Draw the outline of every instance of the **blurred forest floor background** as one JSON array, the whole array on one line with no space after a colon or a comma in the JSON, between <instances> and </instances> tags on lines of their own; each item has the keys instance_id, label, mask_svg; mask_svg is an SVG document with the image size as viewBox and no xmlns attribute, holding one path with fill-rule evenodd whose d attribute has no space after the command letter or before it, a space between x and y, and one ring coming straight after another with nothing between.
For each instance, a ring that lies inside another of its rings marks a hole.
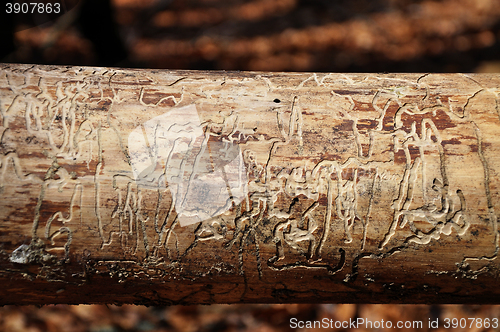
<instances>
[{"instance_id":1,"label":"blurred forest floor background","mask_svg":"<svg viewBox=\"0 0 500 332\"><path fill-rule=\"evenodd\" d=\"M409 0L123 0L65 0L79 6L53 24L49 23L32 29L25 29L15 34L12 49L3 61L29 63L92 65L177 69L287 71L354 72L500 72L500 5L498 0L445 0L431 1Z\"/></svg>"},{"instance_id":2,"label":"blurred forest floor background","mask_svg":"<svg viewBox=\"0 0 500 332\"><path fill-rule=\"evenodd\" d=\"M134 331L163 332L234 332L241 331L274 332L301 330L316 331L324 330L341 331L437 331L496 331L500 329L476 325L476 321L472 324L470 318L480 318L482 323L487 318L491 319L500 317L500 307L487 305L366 305L344 304L288 304L242 305L233 305L150 307L127 305L120 306L110 305L81 305L77 306L53 305L36 308L32 306L15 307L7 306L0 308L0 331L13 332L130 332ZM361 326L357 329L346 328L318 329L292 329L289 321L293 318L302 321L321 320L325 319L343 322L363 318L374 323L385 321L384 326L391 320L393 328L378 328L367 326ZM395 328L398 321L412 324L416 321L422 322L421 328ZM444 328L446 318L458 320L456 328ZM430 329L427 322L439 319L439 329ZM458 322L466 320L465 328Z\"/></svg>"},{"instance_id":3,"label":"blurred forest floor background","mask_svg":"<svg viewBox=\"0 0 500 332\"><path fill-rule=\"evenodd\" d=\"M13 22L14 29L11 34L3 27L1 62L73 65L91 65L175 69L344 72L500 72L500 0L450 0L430 1L408 0L114 0L73 0L77 7L56 21L30 28L22 23ZM151 307L102 305L25 307L7 306L0 308L0 331L48 332L67 331L117 332L123 331L290 331L290 319L309 320L333 319L342 321L360 317L374 321L424 321L424 328L418 331L428 331L427 320L451 318L500 318L500 306L483 305L387 305L319 304L275 305L230 305ZM500 330L474 327L463 329L453 327L453 331L469 331ZM442 325L434 331L445 331Z\"/></svg>"}]
</instances>

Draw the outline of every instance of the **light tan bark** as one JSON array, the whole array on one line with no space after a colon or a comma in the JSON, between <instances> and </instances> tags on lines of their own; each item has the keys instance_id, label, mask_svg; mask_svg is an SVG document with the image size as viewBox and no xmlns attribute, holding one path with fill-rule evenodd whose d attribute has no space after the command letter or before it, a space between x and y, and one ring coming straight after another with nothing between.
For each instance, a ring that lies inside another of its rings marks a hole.
<instances>
[{"instance_id":1,"label":"light tan bark","mask_svg":"<svg viewBox=\"0 0 500 332\"><path fill-rule=\"evenodd\" d=\"M262 302L498 302L498 215L500 211L499 75L339 74L170 71L15 65L0 66L0 164L0 303L141 303L148 304Z\"/></svg>"}]
</instances>

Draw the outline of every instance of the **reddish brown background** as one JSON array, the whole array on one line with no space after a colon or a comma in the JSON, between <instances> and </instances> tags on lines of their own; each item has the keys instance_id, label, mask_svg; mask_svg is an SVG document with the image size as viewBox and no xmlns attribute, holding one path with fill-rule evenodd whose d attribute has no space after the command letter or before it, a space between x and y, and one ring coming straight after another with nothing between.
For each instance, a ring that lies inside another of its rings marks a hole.
<instances>
[{"instance_id":1,"label":"reddish brown background","mask_svg":"<svg viewBox=\"0 0 500 332\"><path fill-rule=\"evenodd\" d=\"M92 65L180 69L357 72L497 72L500 68L500 6L497 0L444 0L432 1L410 0L139 0L64 0L69 4L80 3L81 7L52 24L47 24L15 33L14 46L2 61L30 63ZM121 44L116 41L116 36L120 36ZM26 22L17 16L16 21Z\"/></svg>"}]
</instances>

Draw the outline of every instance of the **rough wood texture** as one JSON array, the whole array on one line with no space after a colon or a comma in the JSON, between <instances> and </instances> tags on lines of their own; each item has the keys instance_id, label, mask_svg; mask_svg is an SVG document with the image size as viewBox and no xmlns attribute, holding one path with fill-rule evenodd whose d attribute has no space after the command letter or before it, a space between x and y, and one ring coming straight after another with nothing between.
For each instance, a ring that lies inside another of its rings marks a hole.
<instances>
[{"instance_id":1,"label":"rough wood texture","mask_svg":"<svg viewBox=\"0 0 500 332\"><path fill-rule=\"evenodd\" d=\"M258 302L499 302L498 226L500 175L500 75L340 74L167 71L18 65L0 66L1 156L0 181L0 303L131 303L154 304Z\"/></svg>"}]
</instances>

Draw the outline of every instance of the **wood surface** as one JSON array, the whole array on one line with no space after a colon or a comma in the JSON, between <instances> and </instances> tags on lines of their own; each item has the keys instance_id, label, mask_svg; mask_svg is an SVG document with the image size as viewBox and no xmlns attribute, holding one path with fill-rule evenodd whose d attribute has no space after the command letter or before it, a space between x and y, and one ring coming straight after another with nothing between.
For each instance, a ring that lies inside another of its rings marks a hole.
<instances>
[{"instance_id":1,"label":"wood surface","mask_svg":"<svg viewBox=\"0 0 500 332\"><path fill-rule=\"evenodd\" d=\"M500 75L449 74L351 74L174 71L0 64L0 304L94 303L177 304L256 302L500 303L498 218L500 211Z\"/></svg>"}]
</instances>

